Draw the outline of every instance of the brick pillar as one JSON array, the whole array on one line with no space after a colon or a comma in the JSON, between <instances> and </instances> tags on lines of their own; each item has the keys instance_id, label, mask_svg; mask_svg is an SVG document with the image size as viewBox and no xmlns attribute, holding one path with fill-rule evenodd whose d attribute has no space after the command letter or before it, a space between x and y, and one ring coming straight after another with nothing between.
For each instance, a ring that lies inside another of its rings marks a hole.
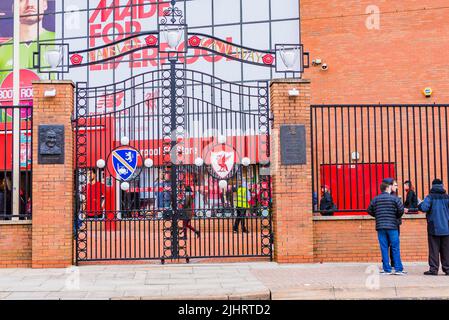
<instances>
[{"instance_id":1,"label":"brick pillar","mask_svg":"<svg viewBox=\"0 0 449 320\"><path fill-rule=\"evenodd\" d=\"M38 81L33 83L33 157L32 200L33 204L32 231L32 268L59 268L73 265L73 187L74 183L73 164L73 136L71 122L71 117L74 104L74 84L70 81ZM65 138L64 164L38 164L38 129L40 125L63 125ZM44 97L44 92L50 89L56 89L56 97Z\"/></svg>"},{"instance_id":2,"label":"brick pillar","mask_svg":"<svg viewBox=\"0 0 449 320\"><path fill-rule=\"evenodd\" d=\"M271 136L271 154L273 189L272 195L273 199L274 258L278 263L296 263L313 262L313 234L312 205L312 184L311 155L310 136L311 132L310 117L310 81L298 79L272 80L270 91L271 109L274 120L274 126ZM282 165L280 150L280 131L281 125L304 125L306 134L306 165ZM298 97L289 97L289 90L294 88L298 89L300 93Z\"/></svg>"}]
</instances>

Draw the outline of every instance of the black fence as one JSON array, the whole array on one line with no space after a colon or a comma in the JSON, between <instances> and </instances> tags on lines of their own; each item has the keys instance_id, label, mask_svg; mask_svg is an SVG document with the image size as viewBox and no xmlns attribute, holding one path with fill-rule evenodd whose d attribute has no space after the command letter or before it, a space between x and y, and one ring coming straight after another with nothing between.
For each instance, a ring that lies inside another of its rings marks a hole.
<instances>
[{"instance_id":1,"label":"black fence","mask_svg":"<svg viewBox=\"0 0 449 320\"><path fill-rule=\"evenodd\" d=\"M29 106L0 106L0 220L20 220L31 219L31 195L32 177L31 173L32 167L32 108ZM15 214L13 211L13 184L14 180L13 169L14 167L13 154L14 128L17 121L19 121L19 125L20 163L20 173L18 191L19 189L19 210Z\"/></svg>"},{"instance_id":2,"label":"black fence","mask_svg":"<svg viewBox=\"0 0 449 320\"><path fill-rule=\"evenodd\" d=\"M419 199L423 199L428 192L433 178L440 178L447 184L449 180L449 150L448 113L449 105L438 105L315 105L311 107L313 187L313 196L314 212L319 212L324 215L364 215L371 199L378 194L381 181L385 178L395 178L398 182L397 195L405 201L408 192L403 183L409 180ZM410 212L418 212L412 205Z\"/></svg>"}]
</instances>

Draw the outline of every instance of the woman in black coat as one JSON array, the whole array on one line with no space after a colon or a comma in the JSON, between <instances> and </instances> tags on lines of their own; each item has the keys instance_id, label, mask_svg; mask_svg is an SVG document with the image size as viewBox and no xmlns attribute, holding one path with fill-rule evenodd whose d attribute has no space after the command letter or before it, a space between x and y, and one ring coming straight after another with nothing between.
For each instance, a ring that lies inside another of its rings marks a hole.
<instances>
[{"instance_id":1,"label":"woman in black coat","mask_svg":"<svg viewBox=\"0 0 449 320\"><path fill-rule=\"evenodd\" d=\"M415 191L411 181L405 181L404 184L404 189L406 192L406 198L404 203L404 207L408 209L410 213L417 212L418 210L418 199Z\"/></svg>"}]
</instances>

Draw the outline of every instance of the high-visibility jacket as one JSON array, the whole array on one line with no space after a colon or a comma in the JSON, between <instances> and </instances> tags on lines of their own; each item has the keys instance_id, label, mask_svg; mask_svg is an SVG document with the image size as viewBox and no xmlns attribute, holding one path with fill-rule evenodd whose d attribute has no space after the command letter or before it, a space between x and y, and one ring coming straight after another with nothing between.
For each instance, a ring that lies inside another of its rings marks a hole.
<instances>
[{"instance_id":1,"label":"high-visibility jacket","mask_svg":"<svg viewBox=\"0 0 449 320\"><path fill-rule=\"evenodd\" d=\"M248 189L245 187L239 187L237 190L237 196L236 207L241 208L249 208L250 206L249 204L247 194L248 196Z\"/></svg>"}]
</instances>

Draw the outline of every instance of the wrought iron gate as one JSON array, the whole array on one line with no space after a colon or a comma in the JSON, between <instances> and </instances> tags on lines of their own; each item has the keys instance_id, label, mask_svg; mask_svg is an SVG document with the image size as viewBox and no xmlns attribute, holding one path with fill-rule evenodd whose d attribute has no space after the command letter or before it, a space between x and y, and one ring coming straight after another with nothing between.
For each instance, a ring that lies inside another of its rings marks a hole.
<instances>
[{"instance_id":1,"label":"wrought iron gate","mask_svg":"<svg viewBox=\"0 0 449 320\"><path fill-rule=\"evenodd\" d=\"M253 86L227 82L197 71L189 70L172 59L163 65L162 69L135 76L124 81L99 87L87 87L86 83L78 83L76 89L76 113L74 124L76 135L76 202L75 229L77 261L124 260L158 260L221 257L272 257L271 184L269 172L269 109L268 82L259 82Z\"/></svg>"}]
</instances>

